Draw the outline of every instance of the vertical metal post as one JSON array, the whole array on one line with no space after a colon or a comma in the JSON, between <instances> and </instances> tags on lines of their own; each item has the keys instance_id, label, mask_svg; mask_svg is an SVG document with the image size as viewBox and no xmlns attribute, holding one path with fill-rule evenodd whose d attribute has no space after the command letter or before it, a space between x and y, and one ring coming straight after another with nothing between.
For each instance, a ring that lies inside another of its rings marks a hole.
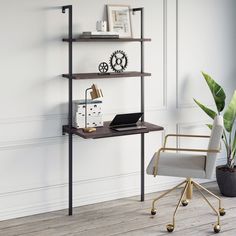
<instances>
[{"instance_id":1,"label":"vertical metal post","mask_svg":"<svg viewBox=\"0 0 236 236\"><path fill-rule=\"evenodd\" d=\"M141 58L140 67L141 73L145 72L144 71L144 44L143 40L144 36L144 8L135 8L134 7L133 12L140 11L140 26L141 24L140 31L140 36L141 40L140 45L140 60ZM141 201L144 201L145 187L145 159L144 155L145 151L145 138L144 134L141 134ZM145 119L144 112L145 111L144 92L144 76L141 76L141 112L143 112L143 115L141 119L142 123Z\"/></svg>"},{"instance_id":2,"label":"vertical metal post","mask_svg":"<svg viewBox=\"0 0 236 236\"><path fill-rule=\"evenodd\" d=\"M68 146L69 154L68 167L69 186L68 197L69 199L68 214L71 215L73 214L73 136L71 131L72 129L72 106L73 92L72 90L73 76L72 59L73 61L72 50L72 41L73 37L72 32L72 5L67 5L69 6L63 6L62 9L62 13L65 13L66 8L67 9L69 10L69 27L68 31L69 39L69 45L68 49L69 61L68 59L69 65L69 86L68 90L69 102L68 109L69 117L68 115L69 131L69 148Z\"/></svg>"},{"instance_id":3,"label":"vertical metal post","mask_svg":"<svg viewBox=\"0 0 236 236\"><path fill-rule=\"evenodd\" d=\"M145 150L145 137L143 132L141 135L141 201L144 201L145 187L145 165L145 156L144 158ZM144 71L144 42L142 41L144 34L144 23L143 25L144 10L145 9L141 8L141 73L145 72ZM145 118L144 114L145 109L144 108L144 78L145 77L141 76L141 112L143 112L143 115L141 121L143 122Z\"/></svg>"}]
</instances>

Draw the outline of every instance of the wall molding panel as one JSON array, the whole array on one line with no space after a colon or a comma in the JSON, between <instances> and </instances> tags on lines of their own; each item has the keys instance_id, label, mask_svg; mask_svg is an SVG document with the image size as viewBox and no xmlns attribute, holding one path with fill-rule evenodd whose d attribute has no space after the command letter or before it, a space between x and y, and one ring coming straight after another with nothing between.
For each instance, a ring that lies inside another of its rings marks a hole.
<instances>
[{"instance_id":1,"label":"wall molding panel","mask_svg":"<svg viewBox=\"0 0 236 236\"><path fill-rule=\"evenodd\" d=\"M114 200L118 198L134 196L137 195L137 201L139 201L139 196L140 191L138 181L140 177L140 172L133 172L135 173L122 174L122 175L106 177L102 178L97 178L88 180L74 181L74 189L75 195L74 200L74 206L81 206L89 204L92 202L95 203L105 201ZM20 206L11 207L11 205L2 207L0 213L0 220L4 220L9 219L52 211L63 209L66 209L68 204L66 193L63 198L57 196L59 196L61 192L67 193L68 183L62 183L56 185L48 186L44 186L39 188L27 189L15 192L0 194L0 199L8 199L13 202L23 198L27 197L29 200L24 207ZM146 184L146 193L148 193L165 190L171 188L177 184L182 180L179 178L168 178L163 181L158 181L155 177L155 184ZM127 182L127 179L137 183L133 186L131 182L125 189L121 189L117 190L114 186L120 183ZM81 194L84 189L96 189L94 185L103 186L100 192L97 191L92 193L86 194ZM38 198L37 196L45 196L41 198L48 198L47 201ZM76 194L76 193L80 192L80 194Z\"/></svg>"},{"instance_id":2,"label":"wall molding panel","mask_svg":"<svg viewBox=\"0 0 236 236\"><path fill-rule=\"evenodd\" d=\"M196 82L191 82L190 79L202 77L201 71L207 72L217 80L219 84L224 85L225 91L230 90L232 74L229 78L226 72L230 71L235 77L234 65L225 62L225 61L220 53L224 53L234 49L235 47L235 34L231 31L230 33L230 25L233 16L235 20L235 14L232 13L230 9L235 6L234 1L212 0L207 0L207 4L204 0L195 1L197 0L176 0L176 109L186 109L197 108L198 106L187 96L186 101L180 96L188 90L188 83L199 84ZM210 91L204 90L203 93L193 97L200 99L203 94L204 96L203 103L207 106L215 108L215 105L210 96ZM195 12L200 12L203 14L209 11L213 7L210 5L214 5L214 11L211 11L211 20L209 14L205 15L206 21L198 21L196 14L192 14L190 13L195 4L199 5L195 8ZM205 40L205 33L209 33L208 27L210 27L212 32L208 35L214 35L214 38L220 38L220 40ZM207 88L207 84L203 84L200 80L198 91L203 88ZM189 32L191 20L193 22L194 30ZM230 46L221 47L223 40L229 44ZM189 69L187 65L189 61L196 61L196 66L190 62ZM198 51L202 50L202 55L207 55L204 57L200 57ZM186 79L185 83L186 88L183 88L183 80ZM186 51L183 52L184 42L186 45ZM209 92L209 96L206 98L205 92ZM203 60L204 62L198 64L198 60ZM220 25L220 31L215 25ZM214 51L218 56L213 57ZM186 29L188 32L185 36ZM194 34L195 38L190 35ZM189 43L191 40L195 41ZM187 79L185 77L191 76ZM193 47L199 48L198 50ZM224 11L227 14L223 14ZM230 41L229 38L233 38ZM227 54L229 58L231 56Z\"/></svg>"},{"instance_id":3,"label":"wall molding panel","mask_svg":"<svg viewBox=\"0 0 236 236\"><path fill-rule=\"evenodd\" d=\"M179 0L176 0L176 107L178 110L179 106Z\"/></svg>"},{"instance_id":4,"label":"wall molding panel","mask_svg":"<svg viewBox=\"0 0 236 236\"><path fill-rule=\"evenodd\" d=\"M60 136L56 137L56 136L54 137L41 138L35 139L21 140L4 142L0 142L0 151L14 150L19 149L23 149L34 146L40 146L49 145L57 143L63 144L67 143L67 139L66 141L67 136Z\"/></svg>"},{"instance_id":5,"label":"wall molding panel","mask_svg":"<svg viewBox=\"0 0 236 236\"><path fill-rule=\"evenodd\" d=\"M16 117L12 117L0 118L0 125L14 124L17 123L28 123L42 121L55 120L53 121L60 120L66 120L68 116L67 113L64 113L60 114L53 114L33 116L28 116Z\"/></svg>"},{"instance_id":6,"label":"wall molding panel","mask_svg":"<svg viewBox=\"0 0 236 236\"><path fill-rule=\"evenodd\" d=\"M168 11L167 4L167 0L163 0L163 106L162 110L167 109L167 74L167 21L168 15L167 17ZM161 110L160 108L159 110Z\"/></svg>"}]
</instances>

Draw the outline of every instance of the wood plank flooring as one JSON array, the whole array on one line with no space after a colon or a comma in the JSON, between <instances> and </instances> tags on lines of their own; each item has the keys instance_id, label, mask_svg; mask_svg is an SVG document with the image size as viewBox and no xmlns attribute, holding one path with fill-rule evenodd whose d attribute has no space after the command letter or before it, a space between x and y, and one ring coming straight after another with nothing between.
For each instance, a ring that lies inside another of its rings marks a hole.
<instances>
[{"instance_id":1,"label":"wood plank flooring","mask_svg":"<svg viewBox=\"0 0 236 236\"><path fill-rule=\"evenodd\" d=\"M172 215L180 194L180 188L160 201L158 205L158 211L155 217L150 215L150 211L152 199L161 193L147 194L145 202L140 202L138 196L134 197L74 208L74 215L70 217L67 214L67 210L63 210L0 222L0 236L20 236L24 235L29 236L109 236L113 235L120 236L150 236L169 235L165 227L167 223L172 223ZM172 235L179 236L187 235L195 236L214 235L213 226L216 222L216 216L213 212L196 191L194 191L194 197L187 207L181 206L177 214L176 228ZM223 205L226 210L226 215L221 218L222 227L220 235L227 236L236 235L236 198L228 198L222 197ZM204 185L211 191L220 196L217 184L215 182ZM209 200L217 207L217 201L213 198L209 196Z\"/></svg>"}]
</instances>

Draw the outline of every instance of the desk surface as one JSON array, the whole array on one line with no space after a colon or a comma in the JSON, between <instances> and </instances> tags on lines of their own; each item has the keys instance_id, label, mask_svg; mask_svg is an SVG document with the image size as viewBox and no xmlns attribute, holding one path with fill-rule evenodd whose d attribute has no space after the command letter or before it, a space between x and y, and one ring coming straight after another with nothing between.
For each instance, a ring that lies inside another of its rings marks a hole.
<instances>
[{"instance_id":1,"label":"desk surface","mask_svg":"<svg viewBox=\"0 0 236 236\"><path fill-rule=\"evenodd\" d=\"M140 122L137 124L146 126L146 128L144 129L133 130L127 131L116 131L109 128L110 121L106 121L108 122L104 122L104 126L102 127L97 127L97 129L95 132L87 133L83 132L83 130L81 129L72 128L72 134L78 135L79 136L85 139L94 139L103 138L120 136L137 134L146 133L153 131L159 131L164 130L164 128L160 126L156 125L146 122ZM63 132L65 133L69 133L69 127L70 126L66 125L64 126L63 127Z\"/></svg>"}]
</instances>

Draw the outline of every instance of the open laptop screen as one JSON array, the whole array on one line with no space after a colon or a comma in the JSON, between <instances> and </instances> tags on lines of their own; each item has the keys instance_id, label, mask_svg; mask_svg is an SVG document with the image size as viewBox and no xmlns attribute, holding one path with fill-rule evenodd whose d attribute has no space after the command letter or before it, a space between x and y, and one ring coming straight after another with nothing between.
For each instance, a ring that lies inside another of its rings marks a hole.
<instances>
[{"instance_id":1,"label":"open laptop screen","mask_svg":"<svg viewBox=\"0 0 236 236\"><path fill-rule=\"evenodd\" d=\"M116 115L110 124L110 127L125 126L133 125L137 123L140 118L142 117L143 113L141 112L137 113L132 113L120 114Z\"/></svg>"}]
</instances>

